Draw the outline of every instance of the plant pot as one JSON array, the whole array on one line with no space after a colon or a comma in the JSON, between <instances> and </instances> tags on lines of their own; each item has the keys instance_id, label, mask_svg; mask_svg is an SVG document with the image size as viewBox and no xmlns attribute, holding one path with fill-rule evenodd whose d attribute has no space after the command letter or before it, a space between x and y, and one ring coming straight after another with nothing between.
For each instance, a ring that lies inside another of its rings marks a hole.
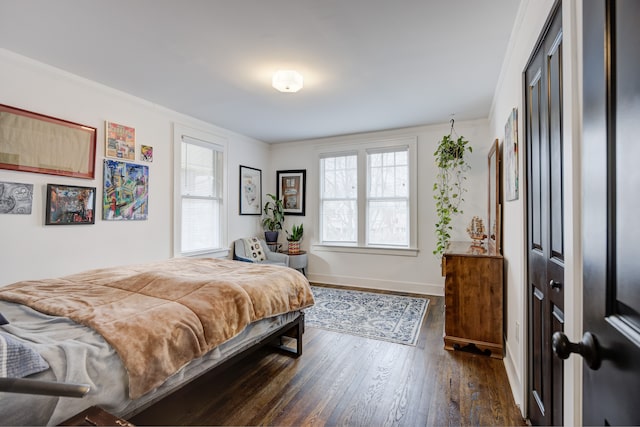
<instances>
[{"instance_id":1,"label":"plant pot","mask_svg":"<svg viewBox=\"0 0 640 427\"><path fill-rule=\"evenodd\" d=\"M276 244L278 239L279 232L277 231L265 231L264 234L266 243L269 244Z\"/></svg>"},{"instance_id":2,"label":"plant pot","mask_svg":"<svg viewBox=\"0 0 640 427\"><path fill-rule=\"evenodd\" d=\"M300 251L300 241L289 241L288 244L288 252L293 254L301 252Z\"/></svg>"}]
</instances>

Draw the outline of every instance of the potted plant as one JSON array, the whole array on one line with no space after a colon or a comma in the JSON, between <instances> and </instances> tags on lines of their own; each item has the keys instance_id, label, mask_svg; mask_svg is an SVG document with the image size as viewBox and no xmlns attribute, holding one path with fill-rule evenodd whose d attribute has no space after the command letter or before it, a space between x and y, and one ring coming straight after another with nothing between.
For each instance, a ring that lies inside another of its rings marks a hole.
<instances>
[{"instance_id":1,"label":"potted plant","mask_svg":"<svg viewBox=\"0 0 640 427\"><path fill-rule=\"evenodd\" d=\"M266 202L263 209L264 216L262 220L262 224L265 231L265 239L268 244L275 244L278 239L279 230L281 230L284 219L284 209L282 201L272 194L268 194L266 195L272 199Z\"/></svg>"},{"instance_id":2,"label":"potted plant","mask_svg":"<svg viewBox=\"0 0 640 427\"><path fill-rule=\"evenodd\" d=\"M463 185L466 178L465 173L471 168L464 156L466 152L472 153L472 147L468 145L468 141L462 135L455 139L450 134L441 139L434 154L438 172L433 188L436 205L437 220L436 225L436 247L433 253L441 256L448 245L452 228L451 222L454 215L464 213L459 207L464 200L462 196L466 190Z\"/></svg>"},{"instance_id":3,"label":"potted plant","mask_svg":"<svg viewBox=\"0 0 640 427\"><path fill-rule=\"evenodd\" d=\"M286 231L287 235L288 245L288 253L300 253L300 241L303 235L303 223L298 226L294 225L293 224L292 229L290 234L289 231Z\"/></svg>"}]
</instances>

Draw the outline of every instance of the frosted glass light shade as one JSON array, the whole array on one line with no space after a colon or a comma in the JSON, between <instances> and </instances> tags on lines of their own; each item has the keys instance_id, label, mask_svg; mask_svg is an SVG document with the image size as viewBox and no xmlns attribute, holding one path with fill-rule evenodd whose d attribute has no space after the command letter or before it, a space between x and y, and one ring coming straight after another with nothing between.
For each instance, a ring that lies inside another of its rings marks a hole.
<instances>
[{"instance_id":1,"label":"frosted glass light shade","mask_svg":"<svg viewBox=\"0 0 640 427\"><path fill-rule=\"evenodd\" d=\"M296 92L300 90L303 86L303 78L301 74L294 70L278 70L274 75L272 81L272 86L279 91L284 92Z\"/></svg>"}]
</instances>

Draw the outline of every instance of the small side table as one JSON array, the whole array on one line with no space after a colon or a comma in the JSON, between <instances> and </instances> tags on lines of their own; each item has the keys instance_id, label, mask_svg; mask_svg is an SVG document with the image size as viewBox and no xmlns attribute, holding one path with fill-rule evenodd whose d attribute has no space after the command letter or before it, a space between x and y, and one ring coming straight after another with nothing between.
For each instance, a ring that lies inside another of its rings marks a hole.
<instances>
[{"instance_id":1,"label":"small side table","mask_svg":"<svg viewBox=\"0 0 640 427\"><path fill-rule=\"evenodd\" d=\"M306 277L306 270L308 262L308 257L306 251L301 251L294 253L292 253L286 250L280 251L280 252L289 256L289 267L301 271Z\"/></svg>"}]
</instances>

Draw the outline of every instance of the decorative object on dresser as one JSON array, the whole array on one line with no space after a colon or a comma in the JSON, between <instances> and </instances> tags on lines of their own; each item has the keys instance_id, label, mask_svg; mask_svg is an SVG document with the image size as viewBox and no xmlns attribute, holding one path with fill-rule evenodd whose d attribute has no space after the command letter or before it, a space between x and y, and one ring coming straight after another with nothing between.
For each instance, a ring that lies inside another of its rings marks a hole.
<instances>
[{"instance_id":1,"label":"decorative object on dresser","mask_svg":"<svg viewBox=\"0 0 640 427\"><path fill-rule=\"evenodd\" d=\"M464 156L465 152L472 153L472 147L468 145L468 141L462 136L457 136L457 140L452 136L455 132L454 127L454 120L451 119L451 132L441 139L434 154L438 172L433 188L436 205L437 220L436 225L436 247L433 252L436 255L441 255L446 248L450 238L450 232L453 227L451 222L454 215L463 213L460 207L464 200L463 195L466 190L463 185L465 178L465 173L471 168Z\"/></svg>"},{"instance_id":2,"label":"decorative object on dresser","mask_svg":"<svg viewBox=\"0 0 640 427\"><path fill-rule=\"evenodd\" d=\"M295 254L300 252L300 242L302 238L303 234L303 223L298 226L293 224L291 234L286 230L288 245L288 252L291 254Z\"/></svg>"},{"instance_id":3,"label":"decorative object on dresser","mask_svg":"<svg viewBox=\"0 0 640 427\"><path fill-rule=\"evenodd\" d=\"M485 228L482 219L477 216L474 216L470 224L467 228L467 231L473 242L473 246L482 246L484 241L487 236L485 233Z\"/></svg>"},{"instance_id":4,"label":"decorative object on dresser","mask_svg":"<svg viewBox=\"0 0 640 427\"><path fill-rule=\"evenodd\" d=\"M412 346L416 345L419 333L429 302L428 298L406 296L318 286L312 286L315 302L314 306L305 310L305 317L307 326L360 336L367 338L393 342Z\"/></svg>"},{"instance_id":5,"label":"decorative object on dresser","mask_svg":"<svg viewBox=\"0 0 640 427\"><path fill-rule=\"evenodd\" d=\"M273 245L277 243L279 231L282 227L284 220L284 209L282 200L272 194L266 194L270 199L265 204L263 210L264 217L263 217L262 222L265 232L265 239L268 245Z\"/></svg>"},{"instance_id":6,"label":"decorative object on dresser","mask_svg":"<svg viewBox=\"0 0 640 427\"><path fill-rule=\"evenodd\" d=\"M451 242L443 256L442 270L445 277L445 316L444 347L449 350L463 350L483 354L497 358L503 358L503 257L495 252L495 246L489 249L479 248L468 242Z\"/></svg>"}]
</instances>

